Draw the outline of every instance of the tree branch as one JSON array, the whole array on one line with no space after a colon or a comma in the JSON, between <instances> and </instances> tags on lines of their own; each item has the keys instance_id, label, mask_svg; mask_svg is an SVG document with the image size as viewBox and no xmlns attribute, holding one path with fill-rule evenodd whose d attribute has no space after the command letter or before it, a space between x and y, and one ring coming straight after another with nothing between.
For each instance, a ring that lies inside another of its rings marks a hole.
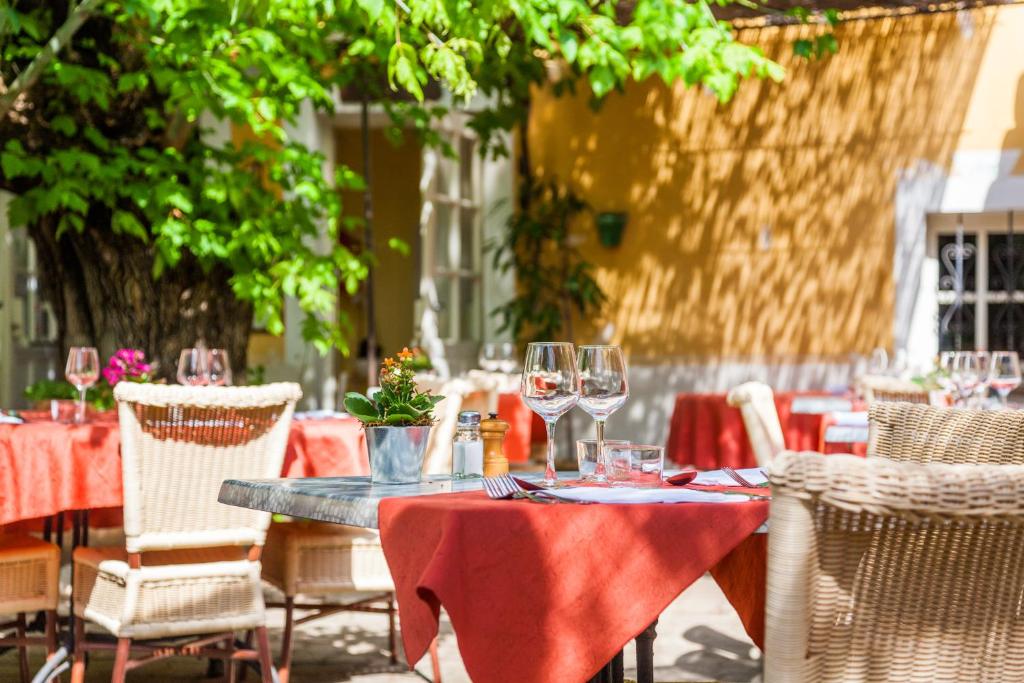
<instances>
[{"instance_id":1,"label":"tree branch","mask_svg":"<svg viewBox=\"0 0 1024 683\"><path fill-rule=\"evenodd\" d=\"M69 14L67 18L29 65L13 82L6 92L0 95L0 120L5 119L18 97L34 85L50 63L69 41L89 17L100 0L82 0Z\"/></svg>"}]
</instances>

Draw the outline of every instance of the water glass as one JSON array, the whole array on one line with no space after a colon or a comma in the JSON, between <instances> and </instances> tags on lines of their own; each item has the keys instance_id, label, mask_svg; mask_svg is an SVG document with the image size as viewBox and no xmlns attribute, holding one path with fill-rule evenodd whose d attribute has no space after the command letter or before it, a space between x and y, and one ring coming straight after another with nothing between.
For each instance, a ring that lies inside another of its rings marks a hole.
<instances>
[{"instance_id":1,"label":"water glass","mask_svg":"<svg viewBox=\"0 0 1024 683\"><path fill-rule=\"evenodd\" d=\"M208 353L207 364L207 368L209 380L209 384L219 386L230 386L232 382L232 372L228 352L224 349L210 349Z\"/></svg>"},{"instance_id":2,"label":"water glass","mask_svg":"<svg viewBox=\"0 0 1024 683\"><path fill-rule=\"evenodd\" d=\"M594 439L576 440L578 470L581 481L590 482L596 481L596 472L599 462L603 467L607 460L607 449L612 446L627 446L631 443L627 440L604 440L603 454L599 457L598 441Z\"/></svg>"},{"instance_id":3,"label":"water glass","mask_svg":"<svg viewBox=\"0 0 1024 683\"><path fill-rule=\"evenodd\" d=\"M609 466L608 479L612 486L620 486L640 488L656 488L662 485L664 466L664 450L663 446L645 445L624 445L620 446L609 446L606 451Z\"/></svg>"},{"instance_id":4,"label":"water glass","mask_svg":"<svg viewBox=\"0 0 1024 683\"><path fill-rule=\"evenodd\" d=\"M74 423L79 424L86 422L86 393L88 388L95 384L99 376L99 361L97 348L92 347L71 347L66 364L65 377L79 392L79 398Z\"/></svg>"},{"instance_id":5,"label":"water glass","mask_svg":"<svg viewBox=\"0 0 1024 683\"><path fill-rule=\"evenodd\" d=\"M550 486L558 482L555 467L555 426L558 418L576 405L579 397L579 385L574 348L571 343L559 342L544 342L528 344L521 381L521 395L527 406L545 421L547 436L547 456L544 482Z\"/></svg>"},{"instance_id":6,"label":"water glass","mask_svg":"<svg viewBox=\"0 0 1024 683\"><path fill-rule=\"evenodd\" d=\"M624 404L628 397L628 386L625 362L619 346L593 345L580 346L577 355L577 369L580 380L580 391L579 404L595 421L596 441L600 444L604 439L604 428L606 419ZM599 459L594 479L599 482L606 481L606 464ZM603 450L598 446L598 452L603 454Z\"/></svg>"},{"instance_id":7,"label":"water glass","mask_svg":"<svg viewBox=\"0 0 1024 683\"><path fill-rule=\"evenodd\" d=\"M965 405L973 395L980 383L981 378L980 369L980 360L977 354L973 352L957 352L954 356L951 378L957 390L958 404Z\"/></svg>"},{"instance_id":8,"label":"water glass","mask_svg":"<svg viewBox=\"0 0 1024 683\"><path fill-rule=\"evenodd\" d=\"M179 359L176 378L179 384L193 386L208 385L211 381L208 367L209 355L206 349L197 347L182 349Z\"/></svg>"},{"instance_id":9,"label":"water glass","mask_svg":"<svg viewBox=\"0 0 1024 683\"><path fill-rule=\"evenodd\" d=\"M1011 351L997 351L992 354L989 369L988 380L991 387L999 396L1004 409L1007 407L1008 395L1022 383L1022 376L1018 353Z\"/></svg>"},{"instance_id":10,"label":"water glass","mask_svg":"<svg viewBox=\"0 0 1024 683\"><path fill-rule=\"evenodd\" d=\"M873 350L870 357L867 372L871 375L886 375L889 369L889 360L887 351L883 348L879 347Z\"/></svg>"}]
</instances>

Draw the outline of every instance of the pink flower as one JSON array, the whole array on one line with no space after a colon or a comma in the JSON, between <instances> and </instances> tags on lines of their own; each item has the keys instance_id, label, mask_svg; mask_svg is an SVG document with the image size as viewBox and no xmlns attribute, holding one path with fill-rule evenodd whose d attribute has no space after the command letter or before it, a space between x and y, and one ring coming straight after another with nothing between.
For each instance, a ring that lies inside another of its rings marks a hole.
<instances>
[{"instance_id":1,"label":"pink flower","mask_svg":"<svg viewBox=\"0 0 1024 683\"><path fill-rule=\"evenodd\" d=\"M145 354L141 350L126 348L121 348L108 360L108 365L103 371L103 375L108 384L112 386L121 381L126 380L140 382L148 381L148 376L152 368L150 364L145 363Z\"/></svg>"}]
</instances>

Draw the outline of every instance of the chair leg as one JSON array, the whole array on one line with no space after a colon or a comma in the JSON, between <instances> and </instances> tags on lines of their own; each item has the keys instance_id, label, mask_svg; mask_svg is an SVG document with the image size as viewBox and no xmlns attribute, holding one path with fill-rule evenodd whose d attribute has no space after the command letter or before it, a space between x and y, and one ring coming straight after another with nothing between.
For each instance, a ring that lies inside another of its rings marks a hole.
<instances>
[{"instance_id":1,"label":"chair leg","mask_svg":"<svg viewBox=\"0 0 1024 683\"><path fill-rule=\"evenodd\" d=\"M131 638L118 638L114 664L111 679L111 683L124 683L127 671L127 665L130 654Z\"/></svg>"},{"instance_id":2,"label":"chair leg","mask_svg":"<svg viewBox=\"0 0 1024 683\"><path fill-rule=\"evenodd\" d=\"M229 656L225 661L225 672L224 679L225 683L234 683L237 676L238 661L229 657L235 652L235 636L233 632L225 641L225 648Z\"/></svg>"},{"instance_id":3,"label":"chair leg","mask_svg":"<svg viewBox=\"0 0 1024 683\"><path fill-rule=\"evenodd\" d=\"M293 649L293 629L294 607L294 596L286 596L285 601L285 620L282 641L280 663L278 674L280 683L288 683L290 672Z\"/></svg>"},{"instance_id":4,"label":"chair leg","mask_svg":"<svg viewBox=\"0 0 1024 683\"><path fill-rule=\"evenodd\" d=\"M84 619L73 615L74 627L74 660L71 671L71 683L84 683L86 664L84 645L85 634L84 623Z\"/></svg>"},{"instance_id":5,"label":"chair leg","mask_svg":"<svg viewBox=\"0 0 1024 683\"><path fill-rule=\"evenodd\" d=\"M265 625L255 629L261 674L261 683L273 683L273 668L268 631Z\"/></svg>"},{"instance_id":6,"label":"chair leg","mask_svg":"<svg viewBox=\"0 0 1024 683\"><path fill-rule=\"evenodd\" d=\"M397 664L397 649L395 601L393 592L388 599L389 635L389 641L390 663L393 665Z\"/></svg>"},{"instance_id":7,"label":"chair leg","mask_svg":"<svg viewBox=\"0 0 1024 683\"><path fill-rule=\"evenodd\" d=\"M247 663L241 663L237 671L238 671L236 679L233 683L243 683L247 680L248 670L249 668ZM252 629L246 631L243 641L247 650L251 650L253 646L254 634Z\"/></svg>"},{"instance_id":8,"label":"chair leg","mask_svg":"<svg viewBox=\"0 0 1024 683\"><path fill-rule=\"evenodd\" d=\"M429 650L433 677L433 683L441 683L442 680L438 650L438 640L436 636L431 643Z\"/></svg>"},{"instance_id":9,"label":"chair leg","mask_svg":"<svg viewBox=\"0 0 1024 683\"><path fill-rule=\"evenodd\" d=\"M47 655L48 659L56 653L58 646L57 630L58 616L56 610L47 610L45 613L45 632Z\"/></svg>"},{"instance_id":10,"label":"chair leg","mask_svg":"<svg viewBox=\"0 0 1024 683\"><path fill-rule=\"evenodd\" d=\"M28 656L28 648L24 645L18 645L18 650L19 666L21 683L29 683L30 679ZM16 617L16 638L26 638L26 619L24 613L18 613Z\"/></svg>"}]
</instances>

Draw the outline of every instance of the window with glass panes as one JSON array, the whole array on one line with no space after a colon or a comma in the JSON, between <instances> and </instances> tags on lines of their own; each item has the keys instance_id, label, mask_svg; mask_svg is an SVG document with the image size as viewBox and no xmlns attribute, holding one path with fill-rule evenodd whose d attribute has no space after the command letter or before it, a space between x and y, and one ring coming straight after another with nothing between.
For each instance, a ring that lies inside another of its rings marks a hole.
<instances>
[{"instance_id":1,"label":"window with glass panes","mask_svg":"<svg viewBox=\"0 0 1024 683\"><path fill-rule=\"evenodd\" d=\"M477 152L477 140L473 131L460 125L458 119L451 117L441 132L449 144L450 155L432 150L432 174L425 189L424 200L432 207L427 215L423 249L424 271L432 278L436 292L439 334L447 345L456 345L465 342L475 343L479 340L482 321L481 278L481 216L479 192L480 161Z\"/></svg>"},{"instance_id":2,"label":"window with glass panes","mask_svg":"<svg viewBox=\"0 0 1024 683\"><path fill-rule=\"evenodd\" d=\"M973 214L942 214L929 217L930 237L929 252L938 262L938 333L940 350L1016 350L1024 354L1024 233L1023 211Z\"/></svg>"}]
</instances>

